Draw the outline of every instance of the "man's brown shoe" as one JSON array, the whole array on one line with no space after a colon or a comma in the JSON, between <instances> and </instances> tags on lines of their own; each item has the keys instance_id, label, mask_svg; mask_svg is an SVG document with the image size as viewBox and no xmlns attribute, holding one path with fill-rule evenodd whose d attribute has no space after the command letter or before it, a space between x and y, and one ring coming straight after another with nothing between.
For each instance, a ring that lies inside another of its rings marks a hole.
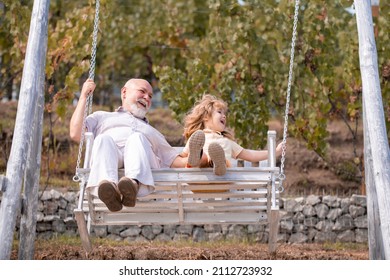
<instances>
[{"instance_id":1,"label":"man's brown shoe","mask_svg":"<svg viewBox=\"0 0 390 280\"><path fill-rule=\"evenodd\" d=\"M136 200L139 188L139 183L136 181L132 179L126 177L122 177L119 182L118 184L118 188L120 192L122 195L122 204L125 206L130 207L134 207L136 203Z\"/></svg>"},{"instance_id":2,"label":"man's brown shoe","mask_svg":"<svg viewBox=\"0 0 390 280\"><path fill-rule=\"evenodd\" d=\"M203 148L205 141L205 135L203 131L201 130L196 130L191 136L188 141L189 141L189 153L187 163L187 167L199 167L202 155Z\"/></svg>"},{"instance_id":3,"label":"man's brown shoe","mask_svg":"<svg viewBox=\"0 0 390 280\"><path fill-rule=\"evenodd\" d=\"M220 144L214 142L209 145L208 151L209 155L209 156L212 162L213 162L213 166L214 174L220 176L224 175L226 172L226 160L224 151Z\"/></svg>"},{"instance_id":4,"label":"man's brown shoe","mask_svg":"<svg viewBox=\"0 0 390 280\"><path fill-rule=\"evenodd\" d=\"M98 196L101 201L105 204L110 211L115 212L119 211L121 210L123 206L122 207L121 199L119 194L116 190L115 185L114 183L107 180L104 180L99 183L98 190Z\"/></svg>"}]
</instances>

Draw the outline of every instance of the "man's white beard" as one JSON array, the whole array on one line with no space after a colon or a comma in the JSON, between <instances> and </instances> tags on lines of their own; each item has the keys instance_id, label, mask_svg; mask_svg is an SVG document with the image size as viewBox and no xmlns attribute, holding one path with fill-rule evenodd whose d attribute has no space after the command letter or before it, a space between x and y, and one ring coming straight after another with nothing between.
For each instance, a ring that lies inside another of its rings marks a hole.
<instances>
[{"instance_id":1,"label":"man's white beard","mask_svg":"<svg viewBox=\"0 0 390 280\"><path fill-rule=\"evenodd\" d=\"M144 108L140 108L136 105L138 104L131 104L130 107L130 112L136 117L141 119L145 118L145 116L147 112L148 111Z\"/></svg>"}]
</instances>

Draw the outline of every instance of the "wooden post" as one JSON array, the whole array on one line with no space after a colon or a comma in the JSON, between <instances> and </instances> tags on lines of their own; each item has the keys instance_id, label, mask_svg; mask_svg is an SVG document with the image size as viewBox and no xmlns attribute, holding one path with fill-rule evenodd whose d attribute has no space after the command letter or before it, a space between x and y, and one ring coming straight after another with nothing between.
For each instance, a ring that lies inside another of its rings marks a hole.
<instances>
[{"instance_id":1,"label":"wooden post","mask_svg":"<svg viewBox=\"0 0 390 280\"><path fill-rule=\"evenodd\" d=\"M22 185L26 170L26 163L29 165L28 170L34 174L40 170L33 170L33 165L28 163L28 153L31 148L32 138L36 138L36 133L32 130L34 121L40 118L36 115L38 111L36 107L39 100L39 94L43 94L41 86L44 79L43 75L45 67L47 44L48 16L49 4L50 0L35 0L32 13L26 54L20 91L19 100L10 157L7 166L3 196L0 209L0 259L10 259L14 233L17 217L20 211ZM39 174L35 179L39 178ZM37 126L41 125L38 122Z\"/></svg>"},{"instance_id":2,"label":"wooden post","mask_svg":"<svg viewBox=\"0 0 390 280\"><path fill-rule=\"evenodd\" d=\"M370 258L377 259L390 259L390 152L385 123L385 118L381 93L379 78L376 46L373 25L370 0L359 0L354 2L356 11L358 35L359 37L359 54L363 93L363 102L364 134L366 147L364 152L366 175L367 194L369 206L368 211L376 209L374 213L368 213L369 219L374 219L369 222L369 234ZM375 250L370 249L375 245Z\"/></svg>"},{"instance_id":3,"label":"wooden post","mask_svg":"<svg viewBox=\"0 0 390 280\"><path fill-rule=\"evenodd\" d=\"M268 158L268 166L271 167L275 167L276 165L276 131L268 131L267 136L267 140Z\"/></svg>"},{"instance_id":4,"label":"wooden post","mask_svg":"<svg viewBox=\"0 0 390 280\"><path fill-rule=\"evenodd\" d=\"M36 216L38 205L39 184L41 159L42 137L42 127L44 108L44 92L45 62L41 70L40 68L41 74L40 88L38 102L36 109L34 122L32 139L30 144L29 153L25 174L24 187L24 193L22 203L22 209L20 225L20 231L18 259L23 260L29 260L34 259L34 247L36 232Z\"/></svg>"},{"instance_id":5,"label":"wooden post","mask_svg":"<svg viewBox=\"0 0 390 280\"><path fill-rule=\"evenodd\" d=\"M279 205L276 204L276 187L273 179L271 187L271 203L269 213L268 219L269 221L269 239L268 243L270 253L275 253L277 248L277 238L279 230ZM268 155L268 167L276 167L276 131L268 131L267 143Z\"/></svg>"},{"instance_id":6,"label":"wooden post","mask_svg":"<svg viewBox=\"0 0 390 280\"><path fill-rule=\"evenodd\" d=\"M364 144L365 150L364 154L365 170L365 179L366 189L369 194L367 197L367 213L369 233L368 232L369 255L369 259L384 259L383 244L382 235L380 229L380 218L378 206L378 200L375 185L374 177L372 167L372 155L371 148L368 135L364 135ZM363 112L363 130L365 134L368 134L367 122Z\"/></svg>"}]
</instances>

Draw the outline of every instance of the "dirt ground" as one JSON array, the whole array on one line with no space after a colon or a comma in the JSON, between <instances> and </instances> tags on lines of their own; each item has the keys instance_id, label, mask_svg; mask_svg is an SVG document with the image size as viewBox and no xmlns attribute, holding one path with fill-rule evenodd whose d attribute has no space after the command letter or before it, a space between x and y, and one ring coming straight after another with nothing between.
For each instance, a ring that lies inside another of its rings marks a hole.
<instances>
[{"instance_id":1,"label":"dirt ground","mask_svg":"<svg viewBox=\"0 0 390 280\"><path fill-rule=\"evenodd\" d=\"M142 243L107 245L95 245L91 253L87 254L80 245L54 245L52 241L48 242L41 241L36 243L35 254L34 260L369 260L367 244L279 244L276 254L269 254L267 244L247 244L243 243L231 244L187 244L187 245L171 243L164 244ZM12 252L12 259L17 259L17 249Z\"/></svg>"}]
</instances>

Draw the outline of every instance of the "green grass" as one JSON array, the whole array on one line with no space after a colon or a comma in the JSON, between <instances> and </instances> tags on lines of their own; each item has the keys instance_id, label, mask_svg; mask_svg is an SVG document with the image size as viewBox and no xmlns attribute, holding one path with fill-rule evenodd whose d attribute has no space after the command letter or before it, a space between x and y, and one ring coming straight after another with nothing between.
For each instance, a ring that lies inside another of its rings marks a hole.
<instances>
[{"instance_id":1,"label":"green grass","mask_svg":"<svg viewBox=\"0 0 390 280\"><path fill-rule=\"evenodd\" d=\"M323 244L323 248L325 249L334 250L352 250L367 249L368 251L368 244L366 243L357 243L339 242L330 243L332 242L327 242Z\"/></svg>"},{"instance_id":2,"label":"green grass","mask_svg":"<svg viewBox=\"0 0 390 280\"><path fill-rule=\"evenodd\" d=\"M250 241L246 240L242 241L232 240L234 239L216 241L212 241L196 242L192 240L188 240L182 239L183 240L167 241L146 241L143 243L152 244L155 246L166 246L183 247L206 248L212 249L214 248L218 248L222 246L231 246L235 245L248 246L255 244L258 244L254 241ZM59 235L48 240L40 239L36 240L37 244L45 244L45 246L60 246L58 245L82 246L81 239L77 236L73 236ZM107 238L91 237L91 243L95 246L110 246L114 247L118 246L122 246L128 242L124 241L118 241ZM19 242L16 238L13 246L17 247Z\"/></svg>"}]
</instances>

